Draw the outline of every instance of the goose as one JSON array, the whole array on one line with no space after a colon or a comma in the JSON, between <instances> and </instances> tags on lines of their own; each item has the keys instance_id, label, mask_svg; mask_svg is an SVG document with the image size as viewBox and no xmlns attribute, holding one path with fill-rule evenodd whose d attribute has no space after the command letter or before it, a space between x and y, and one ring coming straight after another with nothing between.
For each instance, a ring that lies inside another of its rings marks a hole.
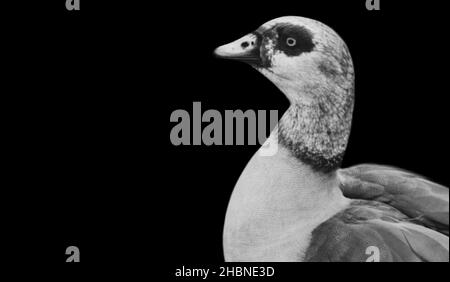
<instances>
[{"instance_id":1,"label":"goose","mask_svg":"<svg viewBox=\"0 0 450 282\"><path fill-rule=\"evenodd\" d=\"M217 57L241 61L250 65L273 83L289 100L291 104L265 142L278 142L279 147L276 153L269 156L256 152L247 165L236 183L227 208L223 230L223 252L226 261L253 262L295 262L312 261L329 262L340 261L357 262L426 261L449 261L449 192L447 188L412 172L385 165L363 164L347 168L340 168L349 137L354 103L354 70L351 56L345 43L337 33L323 23L303 17L287 16L272 20L264 24L255 31L235 41L217 48L214 52Z\"/></svg>"}]
</instances>

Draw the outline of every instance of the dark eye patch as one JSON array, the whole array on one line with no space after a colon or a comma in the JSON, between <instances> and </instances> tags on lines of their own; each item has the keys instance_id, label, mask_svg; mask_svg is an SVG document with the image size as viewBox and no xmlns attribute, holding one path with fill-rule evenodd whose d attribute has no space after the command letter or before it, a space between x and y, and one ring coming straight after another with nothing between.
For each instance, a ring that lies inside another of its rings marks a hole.
<instances>
[{"instance_id":1,"label":"dark eye patch","mask_svg":"<svg viewBox=\"0 0 450 282\"><path fill-rule=\"evenodd\" d=\"M305 28L300 26L286 25L277 27L277 32L278 36L277 43L277 49L283 52L288 56L297 56L303 53L307 52L311 52L315 46L311 32ZM295 44L293 45L293 41Z\"/></svg>"}]
</instances>

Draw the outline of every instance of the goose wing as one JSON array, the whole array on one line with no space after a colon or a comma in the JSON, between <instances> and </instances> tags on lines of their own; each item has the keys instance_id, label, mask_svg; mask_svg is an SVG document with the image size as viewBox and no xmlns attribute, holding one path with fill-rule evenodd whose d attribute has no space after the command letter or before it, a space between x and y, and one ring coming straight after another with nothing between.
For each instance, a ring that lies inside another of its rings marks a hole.
<instances>
[{"instance_id":1,"label":"goose wing","mask_svg":"<svg viewBox=\"0 0 450 282\"><path fill-rule=\"evenodd\" d=\"M440 232L449 236L449 188L430 181L423 177L407 171L387 166L373 165L359 165L353 167L339 170L338 175L340 182L340 187L347 198L375 201L387 204L395 208L412 219L417 223Z\"/></svg>"},{"instance_id":2,"label":"goose wing","mask_svg":"<svg viewBox=\"0 0 450 282\"><path fill-rule=\"evenodd\" d=\"M447 188L415 174L394 168L374 165L361 165L337 171L341 189L346 197L352 199L351 204L345 209L320 225L312 233L310 245L303 260L310 261L449 261L449 241L448 234L449 212L449 194Z\"/></svg>"}]
</instances>

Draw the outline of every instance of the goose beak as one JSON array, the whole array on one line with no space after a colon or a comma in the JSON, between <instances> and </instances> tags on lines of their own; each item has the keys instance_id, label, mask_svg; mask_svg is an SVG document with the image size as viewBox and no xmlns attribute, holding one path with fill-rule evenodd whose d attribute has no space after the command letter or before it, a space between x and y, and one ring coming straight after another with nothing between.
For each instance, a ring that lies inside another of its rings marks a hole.
<instances>
[{"instance_id":1,"label":"goose beak","mask_svg":"<svg viewBox=\"0 0 450 282\"><path fill-rule=\"evenodd\" d=\"M245 62L253 65L257 65L261 64L260 49L260 43L256 34L249 34L231 43L218 47L214 52L215 55L220 58L227 59L235 60Z\"/></svg>"}]
</instances>

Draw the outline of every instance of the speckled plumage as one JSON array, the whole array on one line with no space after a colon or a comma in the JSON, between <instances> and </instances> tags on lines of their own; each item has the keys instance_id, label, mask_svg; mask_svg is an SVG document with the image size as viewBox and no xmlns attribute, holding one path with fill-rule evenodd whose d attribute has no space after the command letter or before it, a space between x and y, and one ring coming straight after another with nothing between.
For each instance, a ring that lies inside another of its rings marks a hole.
<instances>
[{"instance_id":1,"label":"speckled plumage","mask_svg":"<svg viewBox=\"0 0 450 282\"><path fill-rule=\"evenodd\" d=\"M324 173L328 173L339 167L343 158L349 137L351 126L351 118L353 107L353 94L339 96L335 93L328 93L319 96L316 103L305 105L300 103L291 105L291 106L282 118L279 124L279 142L290 150L294 156L310 166L316 171ZM316 89L314 90L316 93L320 90Z\"/></svg>"},{"instance_id":2,"label":"speckled plumage","mask_svg":"<svg viewBox=\"0 0 450 282\"><path fill-rule=\"evenodd\" d=\"M279 123L279 142L290 150L294 156L310 166L316 171L327 173L339 167L343 158L350 132L354 100L354 71L351 57L347 47L335 32L329 28L313 20L282 18L285 19L272 21L258 29L256 33L263 37L260 50L261 56L266 63L264 67L255 67L284 91L292 104ZM291 50L283 45L283 40L290 35L284 35L286 29L301 41L298 48ZM289 20L299 25L283 23ZM285 88L291 83L295 87Z\"/></svg>"}]
</instances>

